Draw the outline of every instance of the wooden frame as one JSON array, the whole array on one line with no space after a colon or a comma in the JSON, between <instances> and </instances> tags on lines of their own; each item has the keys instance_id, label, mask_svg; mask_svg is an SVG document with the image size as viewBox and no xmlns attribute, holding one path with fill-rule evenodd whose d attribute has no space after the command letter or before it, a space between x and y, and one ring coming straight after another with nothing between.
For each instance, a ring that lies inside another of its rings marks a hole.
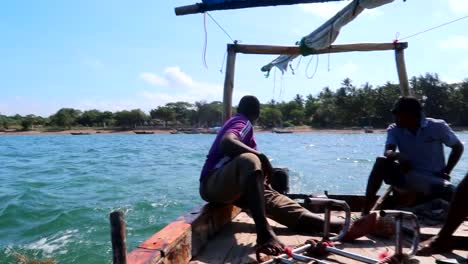
<instances>
[{"instance_id":1,"label":"wooden frame","mask_svg":"<svg viewBox=\"0 0 468 264\"><path fill-rule=\"evenodd\" d=\"M332 53L374 51L394 50L398 76L399 78L401 94L405 96L410 95L411 93L409 86L404 57L404 51L408 46L408 42L403 42L399 43L362 43L352 44L332 45L328 48L317 50L310 50L302 54L299 46L282 46L260 45L230 44L227 45L227 53L226 72L224 85L223 102L223 120L226 121L232 116L232 97L234 85L235 63L237 53L265 55L302 55L323 54Z\"/></svg>"},{"instance_id":2,"label":"wooden frame","mask_svg":"<svg viewBox=\"0 0 468 264\"><path fill-rule=\"evenodd\" d=\"M243 1L238 1L228 2L213 4L207 4L199 3L191 5L183 6L175 8L175 14L179 16L180 15L186 15L190 14L203 13L208 11L221 10L237 9L257 7L273 6L284 5L289 5L305 3L316 3L338 1L344 1L342 0L245 0Z\"/></svg>"}]
</instances>

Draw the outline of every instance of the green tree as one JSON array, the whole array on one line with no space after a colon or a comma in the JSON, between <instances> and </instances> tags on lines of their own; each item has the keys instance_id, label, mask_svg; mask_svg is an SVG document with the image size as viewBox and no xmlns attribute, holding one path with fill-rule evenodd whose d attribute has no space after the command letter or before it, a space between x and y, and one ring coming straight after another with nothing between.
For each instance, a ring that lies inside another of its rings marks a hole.
<instances>
[{"instance_id":1,"label":"green tree","mask_svg":"<svg viewBox=\"0 0 468 264\"><path fill-rule=\"evenodd\" d=\"M183 102L179 101L179 102L165 104L167 105L165 106L171 109L175 112L175 120L185 125L190 123L190 119L192 114L193 114L194 106L193 104L187 102Z\"/></svg>"},{"instance_id":2,"label":"green tree","mask_svg":"<svg viewBox=\"0 0 468 264\"><path fill-rule=\"evenodd\" d=\"M55 114L50 117L51 122L52 124L60 127L64 127L70 129L72 125L76 125L81 114L81 112L82 111L71 108L62 108Z\"/></svg>"},{"instance_id":3,"label":"green tree","mask_svg":"<svg viewBox=\"0 0 468 264\"><path fill-rule=\"evenodd\" d=\"M281 126L282 122L282 114L280 110L273 106L264 106L261 110L261 112L259 120L259 124L267 128L278 127L276 126Z\"/></svg>"},{"instance_id":4,"label":"green tree","mask_svg":"<svg viewBox=\"0 0 468 264\"><path fill-rule=\"evenodd\" d=\"M209 103L207 103L203 101L199 102L195 102L195 106L197 110L197 117L198 123L200 126L209 127L218 126L222 125L223 122L222 117L223 110L223 106L222 102L216 101Z\"/></svg>"},{"instance_id":5,"label":"green tree","mask_svg":"<svg viewBox=\"0 0 468 264\"><path fill-rule=\"evenodd\" d=\"M151 118L155 119L159 119L164 121L164 124L166 128L169 121L174 121L176 117L176 113L174 109L166 106L160 106L156 109L152 109L150 112L150 114Z\"/></svg>"},{"instance_id":6,"label":"green tree","mask_svg":"<svg viewBox=\"0 0 468 264\"><path fill-rule=\"evenodd\" d=\"M94 109L92 110L88 110L83 112L80 117L78 121L78 123L79 123L84 126L95 126L100 125L100 118L102 113L98 110Z\"/></svg>"}]
</instances>

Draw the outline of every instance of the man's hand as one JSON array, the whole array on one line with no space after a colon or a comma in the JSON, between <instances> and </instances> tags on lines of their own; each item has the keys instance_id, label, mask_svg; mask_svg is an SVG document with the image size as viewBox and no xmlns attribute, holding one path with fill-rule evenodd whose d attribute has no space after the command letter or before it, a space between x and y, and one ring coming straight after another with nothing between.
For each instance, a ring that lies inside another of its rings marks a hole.
<instances>
[{"instance_id":1,"label":"man's hand","mask_svg":"<svg viewBox=\"0 0 468 264\"><path fill-rule=\"evenodd\" d=\"M443 168L445 169L442 169L442 171L438 173L438 176L448 181L452 180L451 179L450 172L447 168Z\"/></svg>"},{"instance_id":2,"label":"man's hand","mask_svg":"<svg viewBox=\"0 0 468 264\"><path fill-rule=\"evenodd\" d=\"M262 153L261 152L258 156L262 164L262 169L264 173L264 174L267 179L273 175L273 168L267 156Z\"/></svg>"},{"instance_id":3,"label":"man's hand","mask_svg":"<svg viewBox=\"0 0 468 264\"><path fill-rule=\"evenodd\" d=\"M400 153L394 150L386 150L384 154L384 156L388 159L392 161L399 160L401 158Z\"/></svg>"}]
</instances>

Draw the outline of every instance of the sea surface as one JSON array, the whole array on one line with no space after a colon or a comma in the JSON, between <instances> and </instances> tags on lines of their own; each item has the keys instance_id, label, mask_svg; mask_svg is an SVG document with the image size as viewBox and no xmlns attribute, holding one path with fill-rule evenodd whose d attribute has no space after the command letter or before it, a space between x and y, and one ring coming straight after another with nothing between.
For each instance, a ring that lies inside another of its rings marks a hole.
<instances>
[{"instance_id":1,"label":"sea surface","mask_svg":"<svg viewBox=\"0 0 468 264\"><path fill-rule=\"evenodd\" d=\"M151 135L96 135L74 136L64 135L0 136L0 263L16 263L14 255L18 253L35 258L53 258L60 263L111 263L111 248L108 216L112 210L121 209L126 212L128 245L130 250L174 219L202 202L198 194L198 179L200 170L214 135L176 135L155 134ZM385 134L306 133L302 134L278 134L265 133L256 135L260 149L271 158L274 165L289 167L291 192L312 193L321 193L326 190L332 193L347 193L360 194L364 192L367 177L376 156L383 152ZM468 172L468 154L465 154L452 175L456 183ZM468 133L458 133L463 142L468 142Z\"/></svg>"}]
</instances>

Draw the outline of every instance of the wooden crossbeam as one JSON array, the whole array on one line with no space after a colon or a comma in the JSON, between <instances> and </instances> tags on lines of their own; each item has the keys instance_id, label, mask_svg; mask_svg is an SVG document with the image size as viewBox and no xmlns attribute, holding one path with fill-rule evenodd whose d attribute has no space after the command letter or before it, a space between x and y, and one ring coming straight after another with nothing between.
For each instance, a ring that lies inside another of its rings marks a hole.
<instances>
[{"instance_id":1,"label":"wooden crossbeam","mask_svg":"<svg viewBox=\"0 0 468 264\"><path fill-rule=\"evenodd\" d=\"M227 47L228 54L223 98L223 119L226 120L232 117L232 98L234 83L235 62L237 53L267 55L300 55L322 54L331 53L354 52L381 51L390 50L394 50L396 59L397 71L399 77L401 93L403 95L411 95L411 91L409 87L404 58L404 51L408 46L408 42L399 42L397 43L364 43L348 44L332 45L328 48L317 50L310 49L304 54L302 54L301 50L299 46L282 46L260 45L232 44L228 44Z\"/></svg>"},{"instance_id":2,"label":"wooden crossbeam","mask_svg":"<svg viewBox=\"0 0 468 264\"><path fill-rule=\"evenodd\" d=\"M320 3L324 2L345 1L343 0L246 0L242 1L231 1L222 3L212 4L207 4L199 3L191 5L183 6L175 8L175 12L177 16L190 14L203 13L209 11L220 10L224 10L237 9L258 7L299 4L304 3Z\"/></svg>"},{"instance_id":3,"label":"wooden crossbeam","mask_svg":"<svg viewBox=\"0 0 468 264\"><path fill-rule=\"evenodd\" d=\"M404 49L408 47L408 42L402 42L400 43L366 43L348 44L332 45L328 48L317 50L309 50L305 55L317 54L336 53L346 52L373 51L395 50L399 50ZM258 45L232 44L228 45L237 53L252 54L279 55L300 55L301 53L299 46L280 46Z\"/></svg>"}]
</instances>

